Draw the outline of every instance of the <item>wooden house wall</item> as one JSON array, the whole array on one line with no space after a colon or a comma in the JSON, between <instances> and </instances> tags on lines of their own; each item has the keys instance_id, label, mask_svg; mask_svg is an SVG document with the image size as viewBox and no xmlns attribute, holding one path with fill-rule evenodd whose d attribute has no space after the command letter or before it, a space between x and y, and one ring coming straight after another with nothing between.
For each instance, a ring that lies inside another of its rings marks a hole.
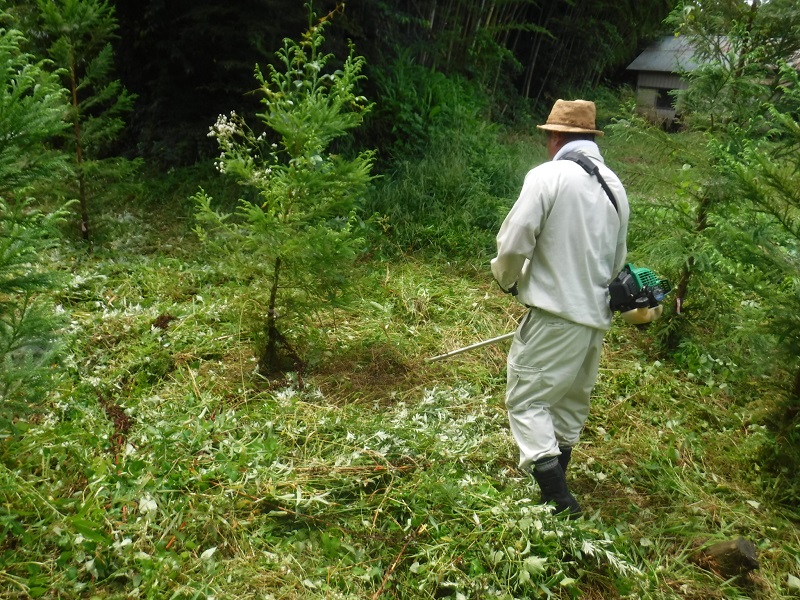
<instances>
[{"instance_id":1,"label":"wooden house wall","mask_svg":"<svg viewBox=\"0 0 800 600\"><path fill-rule=\"evenodd\" d=\"M686 84L678 74L658 72L639 72L637 79L637 88L643 88L666 89L670 90L686 88Z\"/></svg>"}]
</instances>

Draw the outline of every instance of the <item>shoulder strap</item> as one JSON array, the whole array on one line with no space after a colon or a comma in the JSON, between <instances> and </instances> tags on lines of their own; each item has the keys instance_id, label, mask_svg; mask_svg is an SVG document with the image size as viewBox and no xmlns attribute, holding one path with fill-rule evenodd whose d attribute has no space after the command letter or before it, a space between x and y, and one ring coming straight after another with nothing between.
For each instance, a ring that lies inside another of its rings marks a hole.
<instances>
[{"instance_id":1,"label":"shoulder strap","mask_svg":"<svg viewBox=\"0 0 800 600\"><path fill-rule=\"evenodd\" d=\"M599 167L586 156L576 151L568 152L558 159L561 160L569 160L574 162L581 166L587 173L596 177L609 198L617 213L619 213L617 202L612 192L604 179L599 172Z\"/></svg>"}]
</instances>

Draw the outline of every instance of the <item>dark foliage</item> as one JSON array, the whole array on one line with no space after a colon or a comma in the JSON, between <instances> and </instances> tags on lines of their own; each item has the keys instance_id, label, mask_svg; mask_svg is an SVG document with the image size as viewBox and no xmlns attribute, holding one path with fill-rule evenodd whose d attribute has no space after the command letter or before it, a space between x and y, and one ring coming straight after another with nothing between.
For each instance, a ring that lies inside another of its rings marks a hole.
<instances>
[{"instance_id":1,"label":"dark foliage","mask_svg":"<svg viewBox=\"0 0 800 600\"><path fill-rule=\"evenodd\" d=\"M656 30L675 2L671 1L578 3L571 0L544 2L524 0L478 3L467 0L414 0L406 3L366 0L345 5L334 0L317 0L312 3L316 14L326 14L338 8L326 42L333 53L342 56L350 39L367 61L366 95L377 99L371 73L386 69L403 52L418 66L475 80L492 95L497 114L513 113L515 95L531 98L544 105L565 89L589 89L608 78L623 79L625 66ZM252 80L254 66L274 62L273 50L287 37L295 37L307 27L307 9L294 0L257 0L247 3L222 3L211 0L115 0L121 35L116 48L119 72L126 87L140 97L128 131L128 152L151 158L164 165L192 163L213 153L215 147L205 135L218 114L234 110L247 117L259 108ZM386 128L365 131L369 136ZM374 146L375 138L363 142Z\"/></svg>"}]
</instances>

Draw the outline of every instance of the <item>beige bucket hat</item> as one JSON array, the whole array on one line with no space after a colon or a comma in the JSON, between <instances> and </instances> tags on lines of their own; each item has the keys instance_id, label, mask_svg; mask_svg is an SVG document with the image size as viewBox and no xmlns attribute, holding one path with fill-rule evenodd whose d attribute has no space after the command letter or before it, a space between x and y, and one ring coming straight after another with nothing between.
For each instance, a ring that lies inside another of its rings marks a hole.
<instances>
[{"instance_id":1,"label":"beige bucket hat","mask_svg":"<svg viewBox=\"0 0 800 600\"><path fill-rule=\"evenodd\" d=\"M583 100L568 101L560 99L555 102L545 124L536 127L548 131L553 131L575 133L588 133L602 136L603 132L596 129L595 121L596 117L596 108L594 102Z\"/></svg>"}]
</instances>

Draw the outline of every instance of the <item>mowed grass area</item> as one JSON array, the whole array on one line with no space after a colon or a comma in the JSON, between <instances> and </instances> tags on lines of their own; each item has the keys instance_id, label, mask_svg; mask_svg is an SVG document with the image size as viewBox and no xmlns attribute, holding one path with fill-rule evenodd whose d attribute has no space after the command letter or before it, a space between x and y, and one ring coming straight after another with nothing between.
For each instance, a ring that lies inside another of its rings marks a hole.
<instances>
[{"instance_id":1,"label":"mowed grass area","mask_svg":"<svg viewBox=\"0 0 800 600\"><path fill-rule=\"evenodd\" d=\"M518 470L503 404L507 342L431 364L426 358L512 330L525 310L500 292L490 277L487 254L464 258L431 252L370 254L353 269L358 299L350 310L321 310L287 332L308 361L306 368L269 381L255 373L253 322L262 316L265 282L240 280L224 259L207 255L193 234L189 202L174 207L110 207L104 211L94 254L68 247L50 257L71 279L53 300L68 319L62 372L39 412L18 421L16 434L1 440L0 593L3 597L88 598L654 598L791 598L800 595L800 538L797 509L781 504L780 481L760 468L764 447L772 443L765 416L782 392L765 379L740 376L730 386L677 365L660 354L650 333L616 322L608 336L590 419L570 470L570 481L587 514L581 521L565 521L537 504L536 485ZM757 546L760 569L750 576L726 580L692 560L699 547L743 535Z\"/></svg>"}]
</instances>

